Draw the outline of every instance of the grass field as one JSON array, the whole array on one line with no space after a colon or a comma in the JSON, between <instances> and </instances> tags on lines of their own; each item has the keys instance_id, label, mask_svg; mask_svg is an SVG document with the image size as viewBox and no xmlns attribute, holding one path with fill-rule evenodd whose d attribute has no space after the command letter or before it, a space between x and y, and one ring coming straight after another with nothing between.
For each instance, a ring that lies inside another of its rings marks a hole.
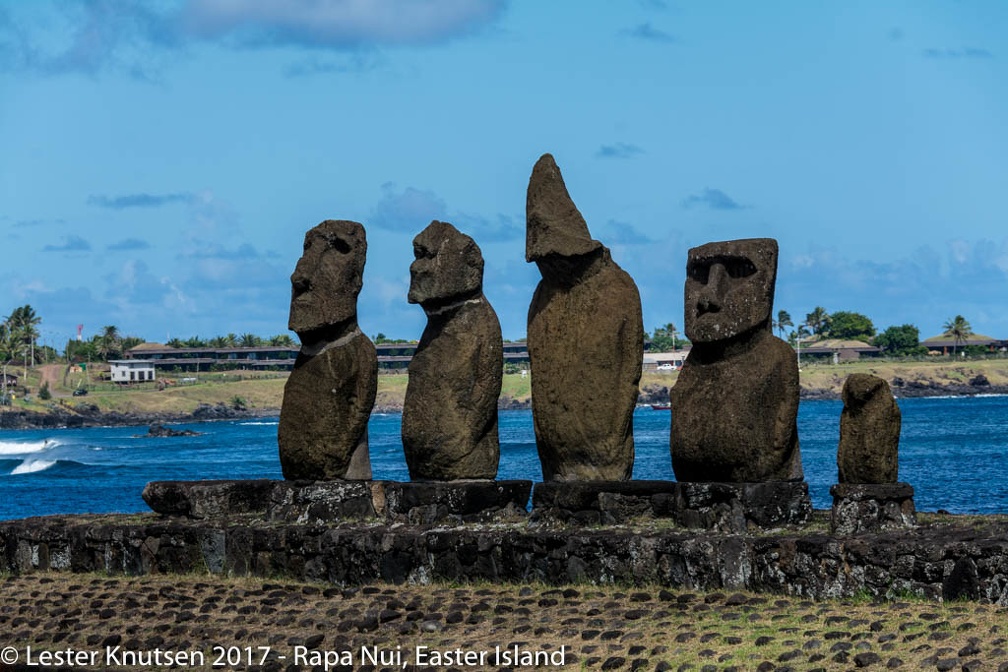
<instances>
[{"instance_id":1,"label":"grass field","mask_svg":"<svg viewBox=\"0 0 1008 672\"><path fill-rule=\"evenodd\" d=\"M76 370L68 372L65 365L53 364L28 369L29 401L24 401L22 393L16 393L11 408L46 412L54 405L94 404L102 411L178 414L189 414L200 404L240 405L255 411L276 411L281 405L286 373L243 371L193 374L159 375L159 380L168 383L162 390L158 384L125 387L99 382L108 365L95 365L86 373ZM954 361L950 358L936 358L936 361L904 362L869 360L837 364L805 362L800 375L802 387L809 390L824 390L838 395L847 376L853 372L872 373L888 380L898 377L908 382L934 382L939 385L965 384L982 374L992 386L1008 386L1008 359ZM379 375L376 408L401 409L408 379L405 373ZM531 377L509 374L504 376L501 396L521 402L529 401L531 393ZM657 391L673 386L678 372L645 372L641 380L641 390ZM48 401L39 400L38 391L43 380L48 381L53 398ZM91 390L87 396L74 397L71 392L80 385L86 385ZM182 382L187 378L195 378L197 382Z\"/></svg>"}]
</instances>

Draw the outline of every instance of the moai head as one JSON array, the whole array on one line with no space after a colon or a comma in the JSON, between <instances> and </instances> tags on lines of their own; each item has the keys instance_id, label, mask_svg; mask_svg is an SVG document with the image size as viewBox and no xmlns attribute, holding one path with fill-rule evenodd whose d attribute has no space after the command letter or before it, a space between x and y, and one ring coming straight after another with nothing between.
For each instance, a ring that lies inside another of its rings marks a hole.
<instances>
[{"instance_id":1,"label":"moai head","mask_svg":"<svg viewBox=\"0 0 1008 672\"><path fill-rule=\"evenodd\" d=\"M339 324L357 316L357 298L362 286L367 244L363 226L356 222L341 220L326 220L308 231L305 235L303 253L291 275L292 291L288 328L300 334Z\"/></svg>"},{"instance_id":2,"label":"moai head","mask_svg":"<svg viewBox=\"0 0 1008 672\"><path fill-rule=\"evenodd\" d=\"M526 261L537 263L545 278L557 275L564 276L582 266L592 257L591 253L604 247L599 241L592 239L585 221L569 195L558 167L551 154L544 154L535 164L530 178L527 193Z\"/></svg>"},{"instance_id":3,"label":"moai head","mask_svg":"<svg viewBox=\"0 0 1008 672\"><path fill-rule=\"evenodd\" d=\"M460 232L450 223L434 221L414 238L413 245L415 260L410 266L411 282L408 297L409 303L418 303L425 307L435 307L448 302L453 298L471 296L481 291L484 263L480 249L472 238Z\"/></svg>"},{"instance_id":4,"label":"moai head","mask_svg":"<svg viewBox=\"0 0 1008 672\"><path fill-rule=\"evenodd\" d=\"M769 328L773 302L778 253L777 243L774 239L762 238L709 243L689 250L685 288L685 332L688 338L695 343L717 342L744 334L760 327Z\"/></svg>"}]
</instances>

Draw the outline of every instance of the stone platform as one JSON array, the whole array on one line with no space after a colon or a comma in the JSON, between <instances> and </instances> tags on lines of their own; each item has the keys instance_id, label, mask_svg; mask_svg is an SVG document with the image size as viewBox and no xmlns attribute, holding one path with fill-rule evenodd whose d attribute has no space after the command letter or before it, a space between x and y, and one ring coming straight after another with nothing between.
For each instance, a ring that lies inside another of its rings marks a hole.
<instances>
[{"instance_id":1,"label":"stone platform","mask_svg":"<svg viewBox=\"0 0 1008 672\"><path fill-rule=\"evenodd\" d=\"M711 483L631 480L627 481L563 482L537 483L533 491L532 520L539 523L620 524L639 518L668 518L681 527L738 533L753 529L768 529L804 524L811 519L812 507L806 482L730 483Z\"/></svg>"},{"instance_id":2,"label":"stone platform","mask_svg":"<svg viewBox=\"0 0 1008 672\"><path fill-rule=\"evenodd\" d=\"M914 490L909 483L875 484L854 484L846 483L833 485L829 491L833 497L833 503L831 515L831 528L834 534L847 535L893 529L912 527L916 524L916 512L913 498Z\"/></svg>"},{"instance_id":3,"label":"stone platform","mask_svg":"<svg viewBox=\"0 0 1008 672\"><path fill-rule=\"evenodd\" d=\"M427 526L369 521L320 525L277 523L238 517L210 521L155 514L56 516L0 522L0 574L51 570L133 575L196 573L295 579L344 586L383 582L424 584L429 582L598 583L665 586L695 590L747 590L798 595L811 599L860 595L899 596L914 594L935 600L966 598L1008 606L1008 516L923 515L918 527L842 537L827 533L829 512L816 512L809 527L748 534L728 534L668 527L660 529L646 521L633 525L554 529L526 522Z\"/></svg>"},{"instance_id":4,"label":"stone platform","mask_svg":"<svg viewBox=\"0 0 1008 672\"><path fill-rule=\"evenodd\" d=\"M263 479L256 480L159 481L148 483L143 492L144 501L157 513L200 520L224 519L230 516L252 516L270 522L305 524L326 524L344 521L377 520L390 523L431 524L444 523L483 522L524 516L533 482L522 480L466 480L442 482L348 481L292 481Z\"/></svg>"}]
</instances>

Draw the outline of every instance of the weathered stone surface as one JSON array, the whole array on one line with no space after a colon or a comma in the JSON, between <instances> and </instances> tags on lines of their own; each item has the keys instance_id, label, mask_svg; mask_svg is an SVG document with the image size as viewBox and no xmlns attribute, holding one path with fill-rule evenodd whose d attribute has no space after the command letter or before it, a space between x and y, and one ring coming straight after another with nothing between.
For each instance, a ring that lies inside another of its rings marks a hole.
<instances>
[{"instance_id":1,"label":"weathered stone surface","mask_svg":"<svg viewBox=\"0 0 1008 672\"><path fill-rule=\"evenodd\" d=\"M583 524L623 524L635 519L666 518L684 527L742 534L751 529L770 529L803 524L811 520L812 510L807 484L803 482L733 483L711 483L632 480L605 482L538 483L533 490L532 521L537 522L573 522Z\"/></svg>"},{"instance_id":2,"label":"weathered stone surface","mask_svg":"<svg viewBox=\"0 0 1008 672\"><path fill-rule=\"evenodd\" d=\"M569 196L553 157L547 154L540 158L533 170L527 193L527 261L536 263L543 277L535 292L529 309L527 338L532 376L532 402L535 434L545 480L625 480L631 477L634 454L632 423L642 365L643 327L639 293L632 279L610 257L609 250L591 238L583 219Z\"/></svg>"},{"instance_id":3,"label":"weathered stone surface","mask_svg":"<svg viewBox=\"0 0 1008 672\"><path fill-rule=\"evenodd\" d=\"M673 411L670 441L673 469L678 481L760 482L771 481L800 481L803 477L797 430L799 386L796 356L792 348L769 332L777 261L777 244L772 238L708 243L689 251L685 289L685 333L694 343L670 395Z\"/></svg>"},{"instance_id":4,"label":"weathered stone surface","mask_svg":"<svg viewBox=\"0 0 1008 672\"><path fill-rule=\"evenodd\" d=\"M831 528L834 534L847 535L910 527L916 525L916 512L913 497L914 491L912 486L906 483L870 484L859 484L841 483L831 487L830 492L833 497L831 516Z\"/></svg>"},{"instance_id":5,"label":"weathered stone surface","mask_svg":"<svg viewBox=\"0 0 1008 672\"><path fill-rule=\"evenodd\" d=\"M887 382L881 378L868 374L855 373L848 376L844 384L842 393L844 405L840 421L840 436L837 458L839 483L860 483L873 484L896 483L898 475L898 448L901 426L901 413Z\"/></svg>"},{"instance_id":6,"label":"weathered stone surface","mask_svg":"<svg viewBox=\"0 0 1008 672\"><path fill-rule=\"evenodd\" d=\"M501 331L497 316L482 291L483 258L477 244L450 224L434 221L415 238L409 302L421 304L427 314L428 322L409 366L409 379L403 407L402 438L408 468L412 480L490 479L496 476L499 460L498 416L497 409L502 380L503 354Z\"/></svg>"},{"instance_id":7,"label":"weathered stone surface","mask_svg":"<svg viewBox=\"0 0 1008 672\"><path fill-rule=\"evenodd\" d=\"M180 481L156 481L147 483L142 493L143 499L153 511L161 514L199 519L215 518L229 515L266 512L275 483L267 479L236 481L226 480Z\"/></svg>"},{"instance_id":8,"label":"weathered stone surface","mask_svg":"<svg viewBox=\"0 0 1008 672\"><path fill-rule=\"evenodd\" d=\"M213 522L220 524L236 516L241 519L304 525L328 525L353 521L370 520L421 525L525 519L532 484L529 480L459 480L447 482L336 481L263 480L169 481L148 483L142 496L154 511L166 515Z\"/></svg>"},{"instance_id":9,"label":"weathered stone surface","mask_svg":"<svg viewBox=\"0 0 1008 672\"><path fill-rule=\"evenodd\" d=\"M375 507L379 515L390 521L396 521L419 525L426 525L447 522L484 522L504 519L523 520L527 515L526 509L532 488L532 482L525 480L455 480L450 482L408 482L376 481L373 486Z\"/></svg>"},{"instance_id":10,"label":"weathered stone surface","mask_svg":"<svg viewBox=\"0 0 1008 672\"><path fill-rule=\"evenodd\" d=\"M320 525L349 520L372 519L376 517L372 494L371 481L273 481L273 486L264 515L266 520L279 522Z\"/></svg>"},{"instance_id":11,"label":"weathered stone surface","mask_svg":"<svg viewBox=\"0 0 1008 672\"><path fill-rule=\"evenodd\" d=\"M366 240L363 227L357 222L326 220L305 235L304 252L291 276L292 294L289 327L298 333L302 342L301 350L285 386L278 433L280 460L285 478L307 480L366 479L372 476L367 441L367 424L377 391L377 358L374 346L357 326L356 302L361 286L366 253Z\"/></svg>"},{"instance_id":12,"label":"weathered stone surface","mask_svg":"<svg viewBox=\"0 0 1008 672\"><path fill-rule=\"evenodd\" d=\"M727 534L642 527L537 529L514 525L423 527L397 524L323 525L195 521L178 518L103 516L59 516L0 522L0 573L58 570L120 574L215 572L235 576L286 577L344 585L378 582L482 581L648 584L699 590L752 590L822 599L867 594L881 597L911 593L937 600L962 596L1008 607L1008 523L999 518L944 516L940 523L844 538L808 531L749 534Z\"/></svg>"}]
</instances>

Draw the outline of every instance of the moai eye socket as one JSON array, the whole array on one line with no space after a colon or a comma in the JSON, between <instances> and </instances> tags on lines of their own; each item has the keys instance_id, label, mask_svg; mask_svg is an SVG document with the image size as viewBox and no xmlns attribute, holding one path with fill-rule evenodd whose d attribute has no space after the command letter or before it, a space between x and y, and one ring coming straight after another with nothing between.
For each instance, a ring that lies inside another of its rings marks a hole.
<instances>
[{"instance_id":1,"label":"moai eye socket","mask_svg":"<svg viewBox=\"0 0 1008 672\"><path fill-rule=\"evenodd\" d=\"M336 236L331 236L326 239L330 248L333 249L342 254L347 254L351 252L351 247L349 243L341 238Z\"/></svg>"},{"instance_id":2,"label":"moai eye socket","mask_svg":"<svg viewBox=\"0 0 1008 672\"><path fill-rule=\"evenodd\" d=\"M689 278L702 284L707 284L709 277L710 267L710 263L705 261L693 261L687 264L687 273Z\"/></svg>"},{"instance_id":3,"label":"moai eye socket","mask_svg":"<svg viewBox=\"0 0 1008 672\"><path fill-rule=\"evenodd\" d=\"M750 276L756 273L756 268L752 261L747 258L741 257L731 257L723 260L722 262L726 271L731 278L742 278Z\"/></svg>"}]
</instances>

